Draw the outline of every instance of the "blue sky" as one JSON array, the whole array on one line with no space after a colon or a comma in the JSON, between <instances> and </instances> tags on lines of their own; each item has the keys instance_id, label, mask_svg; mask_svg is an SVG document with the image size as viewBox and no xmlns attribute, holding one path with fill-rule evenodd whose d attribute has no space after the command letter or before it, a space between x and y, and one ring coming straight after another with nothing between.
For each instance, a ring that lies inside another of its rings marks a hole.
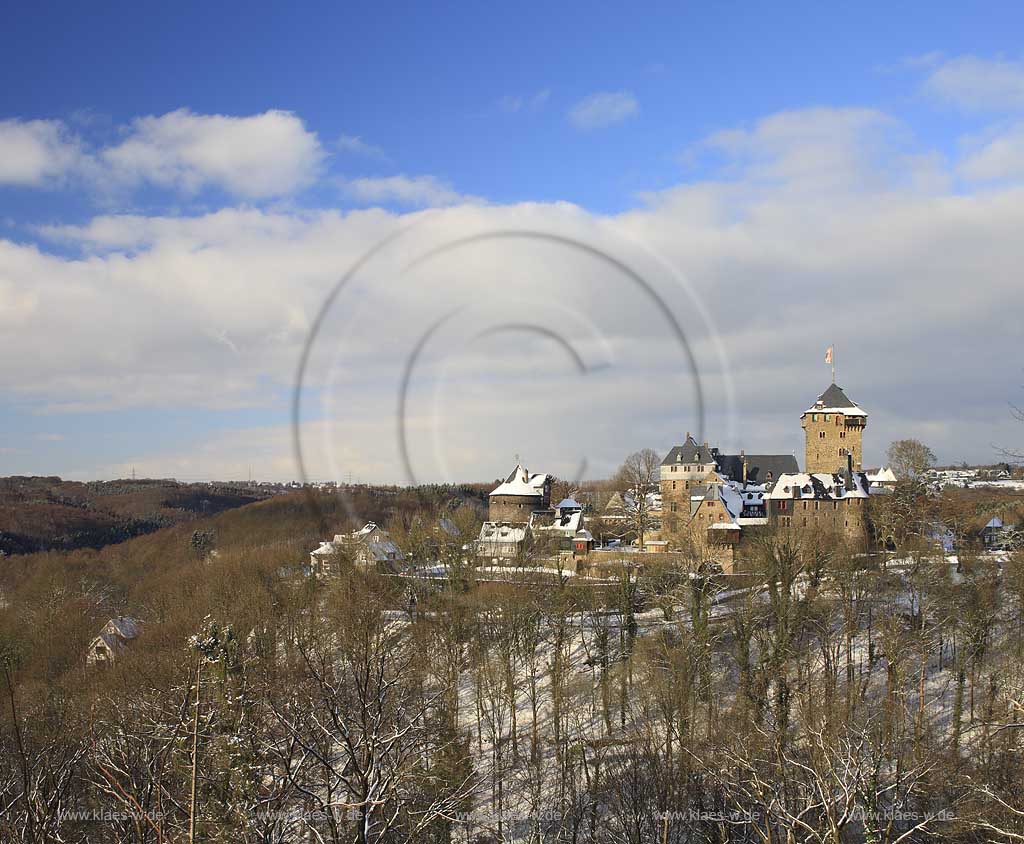
<instances>
[{"instance_id":1,"label":"blue sky","mask_svg":"<svg viewBox=\"0 0 1024 844\"><path fill-rule=\"evenodd\" d=\"M564 3L556 8L401 5L390 6L186 4L163 8L125 4L11 8L0 38L0 298L9 326L0 471L109 477L137 464L147 473L205 476L292 475L287 429L292 374L310 321L340 270L390 232L424 218L447 238L495 224L545 225L608 242L641 243L685 276L710 319L688 328L700 342L718 335L737 387L731 410L721 389L712 413L724 444L800 451L793 418L824 387L819 357L829 341L841 347L848 385L877 421L878 438L866 451L877 463L889 438L920 435L945 459L985 460L1017 433L1006 411L1022 378L1014 361L1017 248L1011 234L1024 172L1024 66L1019 43L1024 11L1019 5L864 4L856 7L651 4L641 9ZM446 427L446 471L428 459L422 476L496 477L514 452L558 463L567 447L541 428L519 439L483 416L486 438ZM649 395L633 436L582 436L593 472L603 472L632 447L668 448L688 426L685 384L674 404ZM382 452L373 435L373 413L393 415L392 389L358 386L368 415L349 431L317 436L346 438L344 466L323 461L317 476L353 471L375 479L401 479L394 459L364 462L359 455ZM595 301L591 267L519 254L497 256L493 277L530 265L537 296L562 285L582 312ZM590 316L635 357L623 374L670 371L653 338L631 334L613 293ZM501 347L472 353L497 396L525 388ZM482 279L457 279L466 262L448 269L446 295L472 297ZM533 372L556 354L542 342L529 341ZM376 354L378 385L402 368ZM951 305L912 310L903 303L923 295ZM567 395L567 384L551 383L535 402ZM974 349L980 331L1004 338ZM270 265L297 275L263 277ZM352 359L346 373L374 369Z\"/></svg>"}]
</instances>

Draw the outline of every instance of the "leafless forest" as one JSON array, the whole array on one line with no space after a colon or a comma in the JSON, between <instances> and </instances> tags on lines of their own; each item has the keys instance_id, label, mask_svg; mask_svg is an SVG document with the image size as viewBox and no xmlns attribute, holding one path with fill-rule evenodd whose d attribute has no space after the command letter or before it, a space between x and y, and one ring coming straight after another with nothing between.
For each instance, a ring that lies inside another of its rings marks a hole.
<instances>
[{"instance_id":1,"label":"leafless forest","mask_svg":"<svg viewBox=\"0 0 1024 844\"><path fill-rule=\"evenodd\" d=\"M979 519L997 504L1012 522L1017 500L982 501L967 491L930 495L908 483L872 506L873 548L851 547L838 537L787 531L761 536L741 577L709 574L695 555L646 555L641 569L624 554L619 575L601 579L522 576L511 582L476 582L458 540L431 531L445 496L403 494L387 499L384 517L411 555L448 563L442 581L386 576L349 567L330 581L305 578L300 565L319 534L300 497L282 497L211 518L205 535L183 525L96 551L56 552L4 559L0 619L0 840L7 842L766 842L1024 841L1024 554L985 554L971 542ZM103 620L123 612L143 620L139 641L109 668L86 667L83 652ZM937 516L958 535L959 554L950 560L928 537ZM471 531L480 514L465 503L454 515ZM341 508L325 498L325 517L341 521Z\"/></svg>"}]
</instances>

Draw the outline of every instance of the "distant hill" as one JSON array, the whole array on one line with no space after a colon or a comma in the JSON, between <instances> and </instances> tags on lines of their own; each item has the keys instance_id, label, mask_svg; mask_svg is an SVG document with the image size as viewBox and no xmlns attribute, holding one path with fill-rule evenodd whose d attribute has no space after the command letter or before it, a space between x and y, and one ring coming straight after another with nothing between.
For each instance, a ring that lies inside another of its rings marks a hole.
<instances>
[{"instance_id":1,"label":"distant hill","mask_svg":"<svg viewBox=\"0 0 1024 844\"><path fill-rule=\"evenodd\" d=\"M170 480L121 480L102 482L74 482L55 477L0 477L0 553L11 555L50 550L70 550L80 548L98 548L167 527L249 504L267 497L268 493L259 489L232 485L185 484Z\"/></svg>"}]
</instances>

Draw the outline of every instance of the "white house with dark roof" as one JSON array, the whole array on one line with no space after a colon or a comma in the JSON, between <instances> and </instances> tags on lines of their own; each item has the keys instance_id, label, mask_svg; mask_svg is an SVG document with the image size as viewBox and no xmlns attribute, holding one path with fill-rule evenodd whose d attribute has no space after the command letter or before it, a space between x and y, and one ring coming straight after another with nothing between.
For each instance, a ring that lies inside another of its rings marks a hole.
<instances>
[{"instance_id":1,"label":"white house with dark roof","mask_svg":"<svg viewBox=\"0 0 1024 844\"><path fill-rule=\"evenodd\" d=\"M397 570L405 560L405 555L386 531L371 521L360 529L347 534L336 534L332 540L322 542L319 547L310 553L310 563L312 575L320 577L339 574L340 558L346 558L355 564L367 568L375 568L391 571Z\"/></svg>"}]
</instances>

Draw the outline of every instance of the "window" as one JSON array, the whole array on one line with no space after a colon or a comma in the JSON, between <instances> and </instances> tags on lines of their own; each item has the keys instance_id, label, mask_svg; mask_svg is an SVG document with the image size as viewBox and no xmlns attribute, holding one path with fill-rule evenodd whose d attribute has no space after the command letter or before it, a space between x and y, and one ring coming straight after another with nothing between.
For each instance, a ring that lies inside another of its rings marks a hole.
<instances>
[{"instance_id":1,"label":"window","mask_svg":"<svg viewBox=\"0 0 1024 844\"><path fill-rule=\"evenodd\" d=\"M830 415L825 413L824 420L826 422L830 421L829 418Z\"/></svg>"},{"instance_id":2,"label":"window","mask_svg":"<svg viewBox=\"0 0 1024 844\"><path fill-rule=\"evenodd\" d=\"M671 467L671 472L676 472L677 468L676 464Z\"/></svg>"},{"instance_id":3,"label":"window","mask_svg":"<svg viewBox=\"0 0 1024 844\"><path fill-rule=\"evenodd\" d=\"M813 413L812 416L812 420L813 422L817 422L818 420L818 415L817 413Z\"/></svg>"},{"instance_id":4,"label":"window","mask_svg":"<svg viewBox=\"0 0 1024 844\"><path fill-rule=\"evenodd\" d=\"M788 505L786 501L781 501L778 506L779 512L786 512L787 510Z\"/></svg>"},{"instance_id":5,"label":"window","mask_svg":"<svg viewBox=\"0 0 1024 844\"><path fill-rule=\"evenodd\" d=\"M674 479L672 482L672 489L675 490L677 482Z\"/></svg>"},{"instance_id":6,"label":"window","mask_svg":"<svg viewBox=\"0 0 1024 844\"><path fill-rule=\"evenodd\" d=\"M676 502L672 502L670 506L671 512L677 512L677 504Z\"/></svg>"},{"instance_id":7,"label":"window","mask_svg":"<svg viewBox=\"0 0 1024 844\"><path fill-rule=\"evenodd\" d=\"M840 439L845 439L846 433L845 431L841 431L839 435L840 437Z\"/></svg>"},{"instance_id":8,"label":"window","mask_svg":"<svg viewBox=\"0 0 1024 844\"><path fill-rule=\"evenodd\" d=\"M819 432L819 439L825 439L827 433L823 430Z\"/></svg>"}]
</instances>

